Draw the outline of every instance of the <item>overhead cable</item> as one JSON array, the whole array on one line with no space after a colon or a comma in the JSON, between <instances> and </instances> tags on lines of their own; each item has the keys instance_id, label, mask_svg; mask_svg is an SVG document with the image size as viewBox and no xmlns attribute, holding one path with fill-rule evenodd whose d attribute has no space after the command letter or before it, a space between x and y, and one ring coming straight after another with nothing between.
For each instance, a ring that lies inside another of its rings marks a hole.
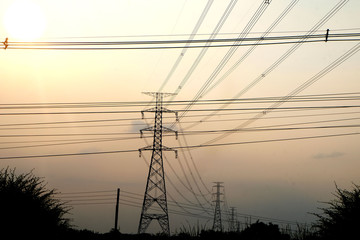
<instances>
[{"instance_id":1,"label":"overhead cable","mask_svg":"<svg viewBox=\"0 0 360 240\"><path fill-rule=\"evenodd\" d=\"M348 1L349 0L341 0L322 18L308 31L306 35L305 35L290 48L279 58L270 66L255 79L238 93L233 97L235 98L239 98L251 89L257 84L264 79L275 69L283 62L289 57L308 40L308 36L309 37L321 27L337 13ZM206 120L212 117L217 114L218 111L214 111L214 112L210 114L206 117L202 120ZM228 104L224 104L221 108L225 108ZM202 95L197 98L203 97L205 95ZM184 115L185 113L181 114ZM325 36L326 38L326 33Z\"/></svg>"},{"instance_id":2,"label":"overhead cable","mask_svg":"<svg viewBox=\"0 0 360 240\"><path fill-rule=\"evenodd\" d=\"M273 139L253 141L238 142L234 142L215 144L206 144L194 145L183 147L172 147L172 149L178 149L183 148L187 149L194 148L198 148L228 146L236 145L255 144L275 142L290 141L294 141L310 139L316 139L325 138L338 137L351 136L360 135L360 132L353 132L349 133L335 134L321 135L317 135L300 137L288 138ZM71 153L48 154L38 155L30 155L14 156L10 156L0 157L0 160L22 159L45 158L61 157L78 156L91 155L110 154L127 153L138 152L138 149L131 149L127 150L104 151L96 152Z\"/></svg>"}]
</instances>

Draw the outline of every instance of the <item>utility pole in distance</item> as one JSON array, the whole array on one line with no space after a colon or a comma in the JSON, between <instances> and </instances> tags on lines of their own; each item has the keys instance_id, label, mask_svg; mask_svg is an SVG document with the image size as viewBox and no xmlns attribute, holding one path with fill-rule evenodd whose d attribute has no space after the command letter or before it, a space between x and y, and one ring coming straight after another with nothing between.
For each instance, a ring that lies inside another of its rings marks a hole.
<instances>
[{"instance_id":1,"label":"utility pole in distance","mask_svg":"<svg viewBox=\"0 0 360 240\"><path fill-rule=\"evenodd\" d=\"M221 218L221 209L220 205L222 201L221 200L220 196L224 194L221 193L221 189L224 186L220 185L224 182L215 182L213 183L217 184L212 187L216 187L216 193L214 193L215 197L215 201L214 199L215 205L214 219L213 226L213 230L216 231L222 232L223 230L223 228Z\"/></svg>"},{"instance_id":2,"label":"utility pole in distance","mask_svg":"<svg viewBox=\"0 0 360 240\"><path fill-rule=\"evenodd\" d=\"M163 97L174 95L174 94L155 92L148 92L143 94L145 94L156 97L156 106L147 110L142 111L142 116L144 112L155 112L154 126L140 130L141 137L144 131L148 131L153 132L153 144L149 146L139 149L139 154L141 157L141 152L145 150L151 150L152 153L147 180L142 209L138 230L138 234L145 233L152 220L157 220L162 230L162 233L166 235L170 235L169 218L168 214L167 199L165 181L165 176L163 164L163 151L175 151L175 155L177 156L177 151L162 145L162 136L163 132L174 132L177 137L177 132L162 125L162 113L175 113L177 117L177 112L169 110L163 107Z\"/></svg>"},{"instance_id":3,"label":"utility pole in distance","mask_svg":"<svg viewBox=\"0 0 360 240\"><path fill-rule=\"evenodd\" d=\"M120 229L120 226L118 229L118 219L119 205L120 189L119 187L117 190L117 198L116 202L115 217L115 222L114 229L115 231Z\"/></svg>"}]
</instances>

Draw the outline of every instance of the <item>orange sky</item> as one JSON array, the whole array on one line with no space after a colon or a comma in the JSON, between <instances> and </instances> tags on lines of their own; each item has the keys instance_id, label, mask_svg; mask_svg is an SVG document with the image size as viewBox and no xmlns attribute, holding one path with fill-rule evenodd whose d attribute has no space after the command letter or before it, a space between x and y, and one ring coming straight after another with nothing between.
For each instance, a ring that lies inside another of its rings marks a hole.
<instances>
[{"instance_id":1,"label":"orange sky","mask_svg":"<svg viewBox=\"0 0 360 240\"><path fill-rule=\"evenodd\" d=\"M341 137L193 149L191 154L204 181L210 190L215 180L224 182L228 204L237 207L238 212L309 223L314 219L308 212L316 211L320 201L327 201L332 198L335 182L341 187L346 188L359 181L359 135ZM8 49L0 51L0 104L147 101L152 99L140 92L158 91L183 49L147 50L67 51L63 50L22 50ZM0 2L0 41L25 41L15 34L12 16L22 12L21 6L28 6L29 20L21 19L23 24L33 18L43 27L35 26L33 31L43 31L41 36L33 41L100 41L188 39L207 1L126 0L122 1L67 1L11 1L5 0ZM66 157L1 160L0 167L16 167L19 172L34 170L37 175L45 177L49 187L53 187L62 192L77 192L119 188L143 195L148 168L136 152L123 154L110 154ZM255 98L286 95L326 67L358 42L322 42L303 45L242 97ZM0 125L22 123L108 119L139 118L135 120L97 123L119 125L104 127L83 127L92 123L77 124L74 128L17 129L0 126L0 135L19 134L40 134L137 132L140 128L137 124L142 122L140 112L145 106L130 108L139 114L43 115L1 116ZM293 45L272 45L257 47L235 71L202 99L230 99L260 75ZM340 0L324 0L312 1L300 0L294 8L273 31L274 36L305 34L327 13L337 4ZM358 124L359 111L355 108L270 113L248 127L343 119L353 119L333 123L313 124L308 126ZM355 55L305 90L300 95L360 92L359 69L360 53ZM144 140L139 138L134 140L10 149L0 149L0 157L136 149L146 146ZM191 100L215 69L229 48L210 48L175 100ZM74 206L72 218L78 227L104 232L113 227L113 205ZM217 143L258 141L262 140L359 132L357 128L348 128L242 133L233 134ZM322 26L317 33L322 34L328 29L332 32L358 32L360 1L350 0L339 12ZM262 1L249 1L239 0L222 28L218 37L236 37L243 29ZM232 129L256 114L238 111L231 115L218 115L212 118L213 122L202 123L189 130ZM202 49L189 49L164 88L163 92L174 92ZM257 36L265 31L291 1L283 0L271 2L249 36ZM197 39L207 39L230 1L215 0L198 32ZM120 217L121 230L125 232L136 232L140 214L140 208L121 206ZM3 147L33 145L37 141L54 141L67 139L58 137L9 138L1 137L0 142ZM359 105L357 101L321 103L286 103L281 107L339 105ZM185 189L165 161L165 169L177 188L195 203L194 196ZM206 134L186 137L188 145L199 145L212 139L219 135ZM240 47L229 61L216 79L220 78L249 48ZM171 231L196 219L172 214ZM181 179L185 181L180 165L172 153L166 153L167 159L179 174ZM203 113L192 112L181 120L183 128L190 127L192 121L200 121L200 117L189 116ZM179 203L185 201L168 182L168 191ZM169 147L180 146L174 137L165 137L164 144ZM237 104L238 108L266 107L270 104ZM179 161L185 164L184 153L179 152ZM193 109L209 108L215 106L197 106ZM196 180L201 182L191 164ZM184 106L172 107L180 111ZM190 156L185 152L186 159L190 162ZM200 184L203 193L207 193L206 189ZM150 153L145 153L146 159L150 159ZM185 167L187 177L192 175ZM115 108L107 109L100 110L125 110ZM146 113L147 117L153 117L152 113ZM3 109L4 114L12 111Z\"/></svg>"}]
</instances>

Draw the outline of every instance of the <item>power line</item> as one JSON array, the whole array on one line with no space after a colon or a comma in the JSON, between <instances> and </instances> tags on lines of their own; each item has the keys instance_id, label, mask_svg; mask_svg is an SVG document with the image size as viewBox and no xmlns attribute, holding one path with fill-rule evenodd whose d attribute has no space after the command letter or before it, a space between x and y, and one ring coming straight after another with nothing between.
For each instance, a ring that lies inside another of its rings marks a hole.
<instances>
[{"instance_id":1,"label":"power line","mask_svg":"<svg viewBox=\"0 0 360 240\"><path fill-rule=\"evenodd\" d=\"M115 190L96 190L94 191L82 191L78 192L80 191L72 192L60 192L57 194L62 195L77 195L90 194L103 193L107 193L114 192L115 194Z\"/></svg>"},{"instance_id":2,"label":"power line","mask_svg":"<svg viewBox=\"0 0 360 240\"><path fill-rule=\"evenodd\" d=\"M143 47L139 46L140 47L71 47L71 45L66 47L60 46L44 47L46 46L24 46L20 45L16 46L10 46L5 49L11 50L67 50L65 51L73 50L78 51L83 50L87 51L92 50L149 50L179 49L185 49L208 48L223 48L240 47L259 46L280 45L297 44L299 41L291 40L272 40L268 42L264 42L261 38L262 42L256 43L243 43L227 44L205 45L178 46L157 46L151 47L147 46ZM360 41L360 37L356 36L351 38L347 37L339 38L331 38L326 41L328 42L356 42ZM321 39L306 39L301 43L322 43L325 41ZM260 39L253 39L254 41L258 41ZM290 39L296 39L294 36Z\"/></svg>"},{"instance_id":3,"label":"power line","mask_svg":"<svg viewBox=\"0 0 360 240\"><path fill-rule=\"evenodd\" d=\"M135 110L129 110L127 111L81 111L47 112L18 112L4 113L0 113L1 116L11 116L32 115L67 115L90 114L118 114L139 113ZM174 111L186 113L190 111L192 112L223 111L261 111L268 110L268 108L262 107L254 107L250 108L223 108L201 109L184 109L176 110ZM276 109L285 110L289 110L298 109L302 110L321 109L326 109L349 108L356 108L360 107L360 105L338 105L336 106L309 106L287 107L279 107Z\"/></svg>"},{"instance_id":4,"label":"power line","mask_svg":"<svg viewBox=\"0 0 360 240\"><path fill-rule=\"evenodd\" d=\"M347 118L327 120L317 121L300 122L294 123L273 125L263 126L259 126L255 128L233 129L214 130L202 131L183 131L181 127L179 132L181 136L183 136L185 141L186 140L185 136L189 135L200 134L214 133L231 132L246 132L269 131L299 130L316 129L344 128L359 127L356 125L347 125L325 126L321 126L297 128L275 128L279 127L299 125L334 122L358 120L360 118L356 117L357 118ZM65 140L54 140L61 143L48 143L52 140L44 141L39 142L45 142L48 144L34 145L13 146L9 147L1 147L0 150L9 149L27 148L36 147L55 146L77 144L82 144L100 142L116 141L129 140L134 140L139 138L137 137L130 137L126 138L121 138L91 139L83 140L79 139L69 140L71 142L62 142ZM191 173L191 175L201 194L201 191L191 171L186 157L184 152L183 152L186 163ZM8 142L8 144L25 143L29 143L28 142L21 141L23 142ZM201 181L201 177L195 166L194 166ZM193 165L195 164L190 153L190 155ZM28 137L33 137L33 135L25 135ZM181 142L179 140L179 145L182 146ZM149 136L142 136L145 137L151 137ZM50 134L45 136L51 136ZM7 143L6 141L1 143ZM182 147L180 151L183 151ZM206 187L203 182L204 187ZM207 189L208 193L210 191Z\"/></svg>"},{"instance_id":5,"label":"power line","mask_svg":"<svg viewBox=\"0 0 360 240\"><path fill-rule=\"evenodd\" d=\"M146 104L136 103L122 104L118 104L115 102L110 104L106 103L99 102L98 104L94 103L93 104L81 103L69 103L65 105L60 105L56 103L52 103L44 104L46 103L23 104L0 104L0 110L28 109L64 109L73 108L77 109L84 108L109 108L132 107L142 107ZM235 99L213 99L209 100L189 101L177 101L169 102L165 105L172 106L180 106L187 105L190 103L197 105L208 105L231 104L245 104L266 103L270 103L278 100L284 97L259 97L261 98ZM360 95L345 96L323 97L319 96L315 97L295 97L288 102L298 102L337 101L351 101L360 99Z\"/></svg>"},{"instance_id":6,"label":"power line","mask_svg":"<svg viewBox=\"0 0 360 240\"><path fill-rule=\"evenodd\" d=\"M189 155L193 165L196 173L202 184L205 188L208 193L208 194L212 194L211 192L204 182L197 167L190 151L188 151L188 153ZM185 153L183 149L184 149L182 145L181 146L181 142L180 140L178 141L181 148L180 148L184 156L185 156ZM183 134L183 138L185 143L186 148L188 145L188 144L185 136ZM179 123L180 129L182 129L180 124ZM190 170L190 167L189 168Z\"/></svg>"},{"instance_id":7,"label":"power line","mask_svg":"<svg viewBox=\"0 0 360 240\"><path fill-rule=\"evenodd\" d=\"M26 128L18 128L15 126L25 126L48 125L70 124L89 123L103 122L124 121L130 121L143 120L147 118L120 118L122 119L117 118L118 119L104 119L90 120L68 121L39 122L21 123L0 124L0 129L5 130L28 129ZM274 116L267 116L266 119L292 118L307 117L325 116L351 114L356 114L360 113L360 112L336 112L332 113L324 113L318 114L320 113L296 115ZM234 119L226 119L206 120L186 121L182 121L182 123L196 123L196 126L198 123L209 122L235 121L244 120L248 120L251 118L238 118ZM82 127L87 127L86 125L76 125L74 126L64 126L56 127L52 126L46 127L30 127L29 129L63 128ZM100 125L102 127L105 126L124 126L141 125L145 125L145 123L132 123L130 124L106 125ZM239 113L225 113L227 114L218 113L217 116L230 116L242 114L249 114L241 112ZM190 118L203 117L209 115L201 114L195 115L188 115L184 117ZM91 125L88 127L95 127L100 126L98 125ZM171 118L165 116L162 118ZM170 122L166 122L168 123L163 124L170 124ZM4 142L0 142L1 145ZM191 126L187 128L192 128Z\"/></svg>"},{"instance_id":8,"label":"power line","mask_svg":"<svg viewBox=\"0 0 360 240\"><path fill-rule=\"evenodd\" d=\"M114 200L116 199L116 194L114 190L96 190L98 191L78 192L72 192L60 193L61 199L65 199L70 205L78 205L101 204L114 204ZM292 224L298 224L298 222L294 221L287 220L267 217L263 216L251 215L253 214L239 213L238 211L237 216L244 217L251 217L257 219L261 219L269 221ZM141 194L140 194L122 190L123 193L120 197L121 201L134 203L135 200L142 201ZM199 211L204 210L196 204L192 204L184 203L176 201L169 200L170 205L179 207L180 204L183 208L187 208L192 210ZM99 200L92 199L98 197L102 197L105 196L113 196L113 198L104 198L104 200ZM76 201L88 197L91 199L82 202ZM134 199L134 200L127 200L123 199L123 197ZM133 205L139 208L141 204L139 201L138 205ZM103 193L109 193L114 193L111 195L107 194L102 196ZM112 200L111 202L103 202L105 201ZM211 211L213 209L209 208L207 209ZM193 215L197 215L198 214L190 213ZM69 198L73 198L70 201ZM70 203L75 202L77 203Z\"/></svg>"},{"instance_id":9,"label":"power line","mask_svg":"<svg viewBox=\"0 0 360 240\"><path fill-rule=\"evenodd\" d=\"M125 141L138 139L138 137L130 137L126 138L117 138L103 139L99 139L79 140L68 140L68 141L64 143L65 140L54 140L57 142L61 141L60 142L62 143L48 143L51 142L55 142L51 140L45 141L38 141L41 142L47 142L47 144L29 145L18 146L6 147L1 147L0 150L11 149L27 148L42 147L59 146L76 144L76 145L80 144L95 143L103 142L118 141ZM22 143L29 143L29 141L25 142L19 142ZM12 144L16 143L17 142L12 142ZM37 142L32 140L31 142Z\"/></svg>"},{"instance_id":10,"label":"power line","mask_svg":"<svg viewBox=\"0 0 360 240\"><path fill-rule=\"evenodd\" d=\"M266 118L259 118L259 120L280 119L298 118L311 117L327 116L331 116L335 115L337 116L339 115L356 114L360 113L360 112L334 112L336 113L332 113L312 114L307 114L295 115L275 116L266 116ZM195 123L186 128L184 128L185 130L190 129L199 124L199 123L210 122L215 122L234 121L245 121L253 119L251 118L238 118L234 119L232 118L230 119L223 119L209 120L201 121L203 120L193 121ZM349 118L347 119L343 119L344 121L349 120L354 118ZM330 120L326 122L330 122L332 120ZM191 122L186 122L189 123ZM314 123L316 122L311 122Z\"/></svg>"},{"instance_id":11,"label":"power line","mask_svg":"<svg viewBox=\"0 0 360 240\"><path fill-rule=\"evenodd\" d=\"M182 89L193 73L207 52L208 48L202 48L196 59L193 63L184 77L174 92L174 93L178 94ZM209 40L215 39L217 35L223 26L232 11L235 6L238 0L234 1L233 0L229 2L229 3L223 14L218 22L209 38ZM174 99L176 95L173 95L170 100ZM205 44L207 45L211 45L210 41Z\"/></svg>"},{"instance_id":12,"label":"power line","mask_svg":"<svg viewBox=\"0 0 360 240\"><path fill-rule=\"evenodd\" d=\"M314 31L310 34L300 35L296 35L274 36L267 37L269 31L267 30L263 36L254 38L248 38L245 36L249 33L248 31L261 15L264 10L264 6L269 4L262 4L257 11L247 25L242 33L236 38L219 38L217 39L213 38L209 39L189 40L178 40L138 41L123 41L89 42L91 41L83 42L15 42L7 41L8 47L7 49L11 49L11 47L40 47L51 46L55 47L68 46L106 46L110 45L114 46L119 45L149 45L172 44L181 44L218 43L229 43L233 42L238 45L237 43L242 42L274 41L285 40L294 40L306 38L309 39L319 39L323 42L328 35L328 42L332 38L346 40L346 38L352 37L352 38L360 36L359 32L348 33L328 34L327 33L321 34L314 34ZM191 34L192 38L197 34ZM186 49L186 46L181 47Z\"/></svg>"},{"instance_id":13,"label":"power line","mask_svg":"<svg viewBox=\"0 0 360 240\"><path fill-rule=\"evenodd\" d=\"M356 124L354 125L341 125L319 126L307 127L285 128L267 128L263 127L249 128L238 128L226 129L204 130L198 130L179 132L178 130L178 135L188 135L201 134L214 133L235 132L239 132L244 131L242 132L267 131L290 130L298 130L315 129L319 129L342 128L350 128L359 127L360 125ZM76 134L78 133L71 134L73 133L63 134L22 134L0 135L0 138L19 137L51 137L58 136L62 137L69 136L87 136L110 135L118 135L139 134L137 133L125 133L119 132L121 133L84 133ZM128 140L132 138L128 138L123 140ZM169 136L169 134L165 135L162 136Z\"/></svg>"},{"instance_id":14,"label":"power line","mask_svg":"<svg viewBox=\"0 0 360 240\"><path fill-rule=\"evenodd\" d=\"M348 1L349 0L341 0L322 18L311 28L303 38L298 41L289 49L277 60L261 74L243 89L237 94L236 94L234 98L238 98L248 91L258 83L266 77L285 60L308 40L308 36L310 36L337 13ZM200 95L199 92L194 99L199 99L203 97L204 95L202 91ZM203 119L208 119L215 115L218 112L216 111ZM224 104L221 108L225 108L228 104ZM185 112L180 116L183 116L187 113ZM190 103L188 109L190 109L191 105ZM214 139L215 142L218 139Z\"/></svg>"},{"instance_id":15,"label":"power line","mask_svg":"<svg viewBox=\"0 0 360 240\"><path fill-rule=\"evenodd\" d=\"M0 106L2 109L6 109L6 107L35 108L37 107L42 108L70 108L93 107L128 107L141 106L139 107L147 106L148 101L94 101L90 102L48 102L16 103L1 103ZM285 96L266 96L262 97L234 98L209 99L189 100L172 100L166 101L162 101L168 105L186 105L190 103L199 104L214 104L226 102L235 102L254 103L264 101L275 101L283 98ZM305 101L330 100L328 101L337 100L343 100L355 98L360 98L360 92L340 92L338 93L333 93L311 94L299 95L295 96L292 100L297 101Z\"/></svg>"},{"instance_id":16,"label":"power line","mask_svg":"<svg viewBox=\"0 0 360 240\"><path fill-rule=\"evenodd\" d=\"M192 179L195 184L195 185L203 199L210 205L211 205L211 203L202 192L196 179L192 171L189 163L183 148L181 148L180 148L183 157L185 161L185 163L188 169L189 169L190 175ZM195 168L198 174L199 179L202 181L202 179L192 158L193 165ZM180 140L178 138L179 145L181 146ZM183 137L185 140L184 134ZM207 189L205 185L204 183L205 188ZM179 159L179 163L180 165L180 161Z\"/></svg>"},{"instance_id":17,"label":"power line","mask_svg":"<svg viewBox=\"0 0 360 240\"><path fill-rule=\"evenodd\" d=\"M167 75L159 89L158 92L161 92L174 73L181 62L186 53L188 49L188 46L194 41L198 41L194 39L198 31L209 11L213 3L213 0L208 0L208 1L196 24L195 25L193 30L189 37L189 39L185 42L181 42L186 44L172 67L170 71Z\"/></svg>"},{"instance_id":18,"label":"power line","mask_svg":"<svg viewBox=\"0 0 360 240\"><path fill-rule=\"evenodd\" d=\"M169 177L167 173L165 173L164 172L166 179L174 189L179 195L180 196L187 202L189 203L187 204L197 205L195 204L190 200L186 197L185 196L176 186L173 181ZM141 156L143 159L145 163L148 167L150 166L149 161L147 161L143 154ZM167 192L170 198L171 197L173 199L171 194L168 193L170 192Z\"/></svg>"},{"instance_id":19,"label":"power line","mask_svg":"<svg viewBox=\"0 0 360 240\"><path fill-rule=\"evenodd\" d=\"M209 86L220 73L225 66L235 53L237 50L239 46L238 44L234 43L221 60L212 72L211 74L205 82L198 91L193 99L193 102L195 102L200 98L202 94ZM242 43L242 39L244 39L251 30L253 28L265 11L270 3L269 1L263 1L258 8L241 33L238 37L238 38L241 44ZM185 107L185 111L181 114L179 119L183 119L182 118L190 109L194 104L195 103L191 103Z\"/></svg>"},{"instance_id":20,"label":"power line","mask_svg":"<svg viewBox=\"0 0 360 240\"><path fill-rule=\"evenodd\" d=\"M207 88L207 90L202 94L205 95L218 85L221 82L229 76L246 58L255 50L258 45L255 45L253 46L247 50L247 52L242 55L242 57L237 60L236 63L231 66L217 81ZM289 4L277 18L268 28L265 32L261 37L261 38L265 38L285 17L293 8L298 2L298 0L293 0L293 1L289 3ZM256 43L261 43L263 39L261 39Z\"/></svg>"},{"instance_id":21,"label":"power line","mask_svg":"<svg viewBox=\"0 0 360 240\"><path fill-rule=\"evenodd\" d=\"M235 142L216 144L205 144L195 145L183 147L173 147L173 149L179 149L184 148L188 149L193 148L197 148L214 147L225 146L240 145L251 144L268 143L272 142L293 141L309 139L315 139L335 137L350 136L359 135L360 132L352 132L350 133L336 134L322 135L308 136L291 138L287 138L273 139L253 141L239 142ZM62 157L74 156L91 155L109 154L124 153L138 152L138 149L132 149L128 150L106 151L101 152L97 152L75 153L49 154L45 155L32 155L14 156L0 157L0 160L21 159L41 158Z\"/></svg>"},{"instance_id":22,"label":"power line","mask_svg":"<svg viewBox=\"0 0 360 240\"><path fill-rule=\"evenodd\" d=\"M116 38L137 38L154 37L158 38L163 37L188 37L192 34L190 33L180 33L176 34L145 34L139 35L141 34L135 35L114 35L104 36L106 35L100 36L79 36L59 37L52 37L42 38L45 39L85 39ZM295 33L305 33L308 31L306 30L289 30L285 31L272 31L272 33L281 34L288 33L286 34ZM360 31L360 28L341 28L337 29L331 29L332 32L356 31ZM216 35L226 36L227 35L238 35L241 33L235 32L220 32ZM262 35L267 32L255 31L257 32L250 32L249 35ZM198 33L195 35L200 36L209 36L213 33ZM315 33L321 33L326 32L327 29L320 29L322 30L317 30L313 32ZM6 38L6 36L0 36L0 38Z\"/></svg>"},{"instance_id":23,"label":"power line","mask_svg":"<svg viewBox=\"0 0 360 240\"><path fill-rule=\"evenodd\" d=\"M358 43L326 67L309 79L295 89L287 95L284 99L277 102L273 104L266 110L261 113L259 113L251 120L237 126L239 127L236 128L244 127L250 124L258 119L262 117L266 114L273 111L286 102L294 96L298 94L316 82L344 62L360 50L360 43ZM227 133L220 136L209 141L206 143L210 143L215 142L222 139L228 135Z\"/></svg>"}]
</instances>

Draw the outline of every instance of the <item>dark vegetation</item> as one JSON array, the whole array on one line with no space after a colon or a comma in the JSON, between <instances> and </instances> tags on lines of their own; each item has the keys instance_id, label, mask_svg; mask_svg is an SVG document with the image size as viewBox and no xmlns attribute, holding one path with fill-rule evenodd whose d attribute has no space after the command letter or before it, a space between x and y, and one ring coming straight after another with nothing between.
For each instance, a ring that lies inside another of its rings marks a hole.
<instances>
[{"instance_id":1,"label":"dark vegetation","mask_svg":"<svg viewBox=\"0 0 360 240\"><path fill-rule=\"evenodd\" d=\"M14 170L8 168L0 170L0 225L1 235L8 237L0 239L20 239L25 237L34 239L39 238L45 239L50 236L61 236L69 227L69 221L63 216L69 211L61 202L54 197L55 191L46 189L43 179L35 176L32 172L25 174L16 175Z\"/></svg>"},{"instance_id":2,"label":"dark vegetation","mask_svg":"<svg viewBox=\"0 0 360 240\"><path fill-rule=\"evenodd\" d=\"M191 230L187 231L186 228L181 228L180 232L169 237L157 234L143 234L139 235L135 234L123 234L113 228L110 232L102 234L87 230L78 230L73 228L69 223L69 219L64 217L69 211L65 204L56 198L56 190L47 190L43 179L35 176L32 172L25 174L16 175L15 170L7 168L0 170L0 239L66 239L89 240L107 240L120 239L131 240L150 239L199 240L206 239L271 240L307 240L360 239L360 186L354 184L353 190L344 190L336 187L335 200L325 203L327 207L319 208L322 214L314 214L318 219L316 223L310 228L302 227L299 226L297 231L293 232L280 230L278 225L270 223L256 222L249 225L241 231L233 232L216 232L209 230L204 230L198 229L195 231Z\"/></svg>"},{"instance_id":3,"label":"dark vegetation","mask_svg":"<svg viewBox=\"0 0 360 240\"><path fill-rule=\"evenodd\" d=\"M338 239L360 239L360 186L354 184L352 191L341 189L336 186L336 193L334 194L335 198L333 201L325 203L329 206L326 208L320 208L323 213L321 214L314 214L319 218L315 226L318 230L317 232L320 239L325 239L329 240Z\"/></svg>"}]
</instances>

